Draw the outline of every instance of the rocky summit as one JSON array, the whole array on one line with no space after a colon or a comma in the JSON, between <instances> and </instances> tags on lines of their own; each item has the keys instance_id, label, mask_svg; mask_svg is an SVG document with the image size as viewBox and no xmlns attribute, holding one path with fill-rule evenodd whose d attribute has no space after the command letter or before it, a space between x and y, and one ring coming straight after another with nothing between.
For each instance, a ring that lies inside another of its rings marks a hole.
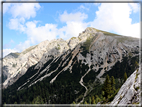
<instances>
[{"instance_id":1,"label":"rocky summit","mask_svg":"<svg viewBox=\"0 0 142 107\"><path fill-rule=\"evenodd\" d=\"M40 103L53 104L68 104L75 103L80 104L89 103L93 104L102 103L102 104L109 103L113 104L126 103L137 103L140 101L136 99L132 101L122 101L123 97L127 97L131 96L131 98L135 96L139 89L131 95L128 94L125 89L133 87L135 85L139 85L133 88L136 88L140 85L137 79L134 79L137 75L136 72L134 77L132 73L139 68L139 39L120 35L111 33L104 31L99 30L91 27L87 27L78 37L73 37L68 40L59 39L50 41L44 41L37 45L29 48L20 53L12 53L3 58L3 78L4 98L3 102L8 103L14 103L14 101L18 101L15 103L35 103L36 99L40 99ZM107 91L104 91L105 94L102 94L102 90L106 80L107 75L115 77L115 87L117 91L114 92L112 97ZM130 76L124 84L124 73ZM26 96L17 98L20 96L24 96L26 92L30 98L26 100ZM129 87L125 85L129 82ZM12 96L16 99L11 100ZM10 92L10 98L7 93ZM7 97L10 100L6 100ZM128 79L132 77L133 79ZM119 91L117 95L117 93L118 89ZM119 95L122 93L124 95ZM117 96L114 98L115 94ZM122 98L119 97L122 96Z\"/></svg>"}]
</instances>

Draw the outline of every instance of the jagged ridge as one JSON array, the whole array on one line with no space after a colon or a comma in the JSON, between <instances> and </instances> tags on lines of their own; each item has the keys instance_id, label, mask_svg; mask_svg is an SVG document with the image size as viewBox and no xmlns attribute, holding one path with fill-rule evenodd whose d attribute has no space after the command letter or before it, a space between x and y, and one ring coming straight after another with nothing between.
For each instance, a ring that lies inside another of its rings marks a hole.
<instances>
[{"instance_id":1,"label":"jagged ridge","mask_svg":"<svg viewBox=\"0 0 142 107\"><path fill-rule=\"evenodd\" d=\"M114 65L118 62L122 62L124 57L126 57L130 56L134 57L138 56L139 47L138 40L138 39L127 37L117 35L102 31L98 33L98 30L89 27L78 36L78 37L65 41L61 39L48 42L42 49L45 51L40 55L43 57L39 58L35 63L34 62L32 67L27 67L27 73L25 69L25 73L26 72L21 78L19 78L20 76L15 79L16 75L13 79L12 83L16 82L15 84L11 86L13 89L20 90L25 89L41 81L45 81L49 84L52 84L57 81L64 81L64 79L67 79L67 81L74 81L74 82L77 86L75 90L80 93L73 99L77 102L83 102L84 98L92 91L92 87L94 86L93 82L97 81L98 79L102 84L104 80L103 75L111 70ZM32 52L36 53L35 52L37 47L36 47L28 53L31 56ZM91 78L89 78L90 74L95 76ZM93 84L91 86L87 85L89 83ZM89 79L92 82L88 82L88 77ZM30 59L32 57L27 57ZM15 75L19 73L20 72L16 73L15 74ZM15 85L16 83L16 87L14 87ZM126 38L128 39L123 39Z\"/></svg>"}]
</instances>

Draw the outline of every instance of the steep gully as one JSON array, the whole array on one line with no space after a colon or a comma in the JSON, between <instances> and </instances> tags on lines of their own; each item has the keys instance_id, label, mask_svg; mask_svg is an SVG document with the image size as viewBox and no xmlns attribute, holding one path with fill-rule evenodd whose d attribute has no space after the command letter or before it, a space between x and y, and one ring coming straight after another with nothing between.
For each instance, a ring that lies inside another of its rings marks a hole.
<instances>
[{"instance_id":1,"label":"steep gully","mask_svg":"<svg viewBox=\"0 0 142 107\"><path fill-rule=\"evenodd\" d=\"M90 66L89 65L89 70L82 76L79 82L86 90L82 99L79 103L79 104L83 102L84 101L84 97L85 97L88 91L87 87L83 84L83 78L88 74L90 70Z\"/></svg>"}]
</instances>

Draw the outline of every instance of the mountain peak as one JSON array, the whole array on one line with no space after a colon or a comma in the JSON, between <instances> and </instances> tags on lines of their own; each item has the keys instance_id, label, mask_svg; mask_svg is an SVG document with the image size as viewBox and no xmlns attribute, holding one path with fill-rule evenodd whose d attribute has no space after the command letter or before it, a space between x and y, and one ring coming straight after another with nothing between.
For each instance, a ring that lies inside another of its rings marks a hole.
<instances>
[{"instance_id":1,"label":"mountain peak","mask_svg":"<svg viewBox=\"0 0 142 107\"><path fill-rule=\"evenodd\" d=\"M89 100L88 95L95 94L99 96L101 95L100 88L105 79L106 75L108 74L113 77L117 79L117 83L120 85L119 79L123 79L124 72L128 72L128 77L136 68L138 64L134 61L138 61L139 51L139 40L128 37L126 37L107 32L103 31L91 27L87 27L82 33L80 33L78 37L72 37L70 40L56 39L49 41L44 41L37 45L29 48L22 52L23 53L25 52L27 54L20 54L18 58L9 58L3 60L3 76L5 79L3 85L4 88L12 88L13 92L15 91L19 92L19 91L27 89L29 94L33 93L33 89L35 90L34 93L38 93L40 89L46 90L46 92L43 92L48 100L43 103L71 103L74 101L79 104ZM66 95L68 95L63 92L70 92L69 97L71 94L72 98L66 97L67 100L59 100L64 99ZM15 101L11 100L14 93L13 93L5 98L9 98L9 101ZM26 101L26 99L20 99L18 103L21 103L21 100ZM53 85L53 88L52 93L50 90ZM24 94L19 96L25 95L26 91L21 94ZM36 97L39 95L33 96L30 97ZM59 96L63 94L65 96ZM38 87L38 85L42 85ZM33 98L30 99L33 100ZM7 99L4 100L7 101Z\"/></svg>"},{"instance_id":2,"label":"mountain peak","mask_svg":"<svg viewBox=\"0 0 142 107\"><path fill-rule=\"evenodd\" d=\"M12 52L10 53L6 56L4 58L8 57L12 57L16 58L21 54L17 52Z\"/></svg>"}]
</instances>

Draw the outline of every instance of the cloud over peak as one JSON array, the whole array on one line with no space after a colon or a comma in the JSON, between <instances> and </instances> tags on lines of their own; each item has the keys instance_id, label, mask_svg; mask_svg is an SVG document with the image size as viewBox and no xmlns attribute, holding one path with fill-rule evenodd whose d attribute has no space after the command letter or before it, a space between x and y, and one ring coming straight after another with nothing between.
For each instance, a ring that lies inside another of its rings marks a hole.
<instances>
[{"instance_id":1,"label":"cloud over peak","mask_svg":"<svg viewBox=\"0 0 142 107\"><path fill-rule=\"evenodd\" d=\"M132 18L130 18L130 13L131 15L132 11L136 11L137 10L134 7L136 6L131 4L131 7L129 3L103 3L99 6L99 10L97 11L96 12L96 19L95 17L94 21L90 22L90 25L99 29L109 31L113 31L117 33L122 35L135 37L139 38L140 36L140 23L136 23L132 24Z\"/></svg>"},{"instance_id":2,"label":"cloud over peak","mask_svg":"<svg viewBox=\"0 0 142 107\"><path fill-rule=\"evenodd\" d=\"M88 15L84 13L79 12L73 13L67 13L67 11L63 11L65 12L59 16L60 21L63 22L76 21L82 21L88 18Z\"/></svg>"},{"instance_id":3,"label":"cloud over peak","mask_svg":"<svg viewBox=\"0 0 142 107\"><path fill-rule=\"evenodd\" d=\"M90 26L98 29L108 31L112 31L119 34L127 36L140 37L140 22L132 24L132 18L129 16L134 13L138 13L140 11L140 7L139 4L135 3L103 3L95 5L87 6L83 5L77 6L79 7L73 12L68 12L64 10L63 13L58 15L59 23L63 22L63 26L59 27L58 23L54 24L52 22L50 23L46 23L42 26L38 26L38 22L39 24L41 22L36 20L29 21L29 19L33 19L37 15L37 11L41 8L40 4L36 3L13 3L15 4L11 4L5 5L5 13L9 11L11 15L11 19L9 21L8 27L13 30L16 30L21 32L27 35L27 40L17 45L13 50L17 50L21 51L24 49L28 48L29 46L37 44L45 40L48 40L57 39L57 37L65 39L65 40L70 38L74 36L75 37L76 37L85 29ZM87 17L92 17L89 13L89 11L79 11L78 8L83 10L90 10L91 8L90 7L92 6L97 6L99 10L95 11L94 10L95 17L93 20L89 20L92 19ZM5 53L12 50L6 48Z\"/></svg>"}]
</instances>

